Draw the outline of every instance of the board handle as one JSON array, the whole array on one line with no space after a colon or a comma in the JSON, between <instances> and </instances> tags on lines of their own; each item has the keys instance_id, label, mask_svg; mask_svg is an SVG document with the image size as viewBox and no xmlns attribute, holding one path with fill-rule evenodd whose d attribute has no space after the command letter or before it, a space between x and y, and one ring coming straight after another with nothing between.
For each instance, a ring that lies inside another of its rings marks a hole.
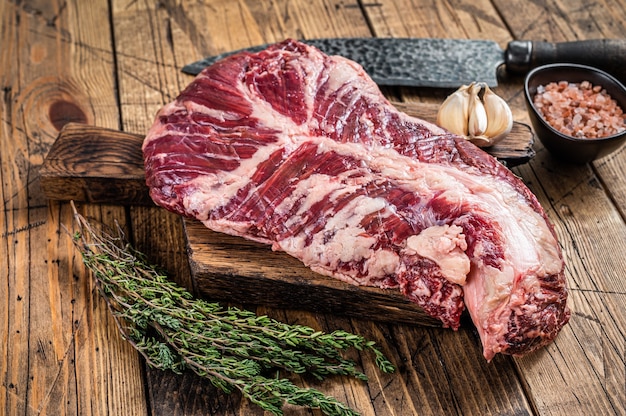
<instances>
[{"instance_id":1,"label":"board handle","mask_svg":"<svg viewBox=\"0 0 626 416\"><path fill-rule=\"evenodd\" d=\"M145 183L145 179L141 147L143 142L143 136L111 129L76 123L68 123L61 131L43 163L39 173L42 188L47 198L53 200L129 205L154 205L149 195L149 190Z\"/></svg>"}]
</instances>

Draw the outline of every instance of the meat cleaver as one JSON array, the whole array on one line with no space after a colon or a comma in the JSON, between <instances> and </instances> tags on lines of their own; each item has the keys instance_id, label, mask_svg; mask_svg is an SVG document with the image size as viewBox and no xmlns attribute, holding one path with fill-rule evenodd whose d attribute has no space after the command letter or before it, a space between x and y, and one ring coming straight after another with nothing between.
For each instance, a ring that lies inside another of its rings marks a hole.
<instances>
[{"instance_id":1,"label":"meat cleaver","mask_svg":"<svg viewBox=\"0 0 626 416\"><path fill-rule=\"evenodd\" d=\"M562 62L584 64L597 67L610 73L622 82L626 80L626 40L610 39L600 39L555 43L536 41L515 40L508 43L505 51L496 42L487 40L408 38L328 38L301 41L317 47L328 55L340 55L361 64L378 85L453 88L476 81L484 82L493 87L497 85L497 70L502 64L508 73L522 75L538 65ZM204 68L221 59L241 51L258 52L269 45L261 45L206 58L184 66L182 71L195 76Z\"/></svg>"}]
</instances>

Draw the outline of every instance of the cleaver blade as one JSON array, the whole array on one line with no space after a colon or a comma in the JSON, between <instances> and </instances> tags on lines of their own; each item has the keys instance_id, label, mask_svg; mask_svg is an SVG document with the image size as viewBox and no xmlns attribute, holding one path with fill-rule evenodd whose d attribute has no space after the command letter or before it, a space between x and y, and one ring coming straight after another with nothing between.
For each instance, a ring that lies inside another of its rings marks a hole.
<instances>
[{"instance_id":1,"label":"cleaver blade","mask_svg":"<svg viewBox=\"0 0 626 416\"><path fill-rule=\"evenodd\" d=\"M487 40L416 38L328 38L305 40L301 42L317 47L327 55L339 55L359 63L378 85L395 86L454 88L473 82L486 82L491 88L498 85L498 67L503 66L508 73L522 75L538 65L561 62L591 65L609 72L623 82L626 74L626 40L610 39L601 39L554 43L550 42L517 40L509 42L503 50L496 41ZM258 52L270 45L266 44L205 58L184 66L182 71L195 76L206 67L230 55L241 52Z\"/></svg>"}]
</instances>

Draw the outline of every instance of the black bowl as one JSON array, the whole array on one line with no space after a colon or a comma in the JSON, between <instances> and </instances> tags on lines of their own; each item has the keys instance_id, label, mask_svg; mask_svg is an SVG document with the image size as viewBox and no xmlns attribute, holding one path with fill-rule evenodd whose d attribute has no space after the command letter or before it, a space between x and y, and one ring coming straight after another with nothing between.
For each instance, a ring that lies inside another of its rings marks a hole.
<instances>
[{"instance_id":1,"label":"black bowl","mask_svg":"<svg viewBox=\"0 0 626 416\"><path fill-rule=\"evenodd\" d=\"M583 81L588 81L594 85L601 85L626 113L626 88L617 79L605 72L592 67L574 64L551 64L535 68L527 75L524 86L526 102L532 124L536 134L546 149L554 156L568 162L583 164L605 156L618 149L626 140L626 132L600 138L578 138L566 135L553 128L537 111L533 103L533 99L538 87L552 82L567 81L573 83L579 83Z\"/></svg>"}]
</instances>

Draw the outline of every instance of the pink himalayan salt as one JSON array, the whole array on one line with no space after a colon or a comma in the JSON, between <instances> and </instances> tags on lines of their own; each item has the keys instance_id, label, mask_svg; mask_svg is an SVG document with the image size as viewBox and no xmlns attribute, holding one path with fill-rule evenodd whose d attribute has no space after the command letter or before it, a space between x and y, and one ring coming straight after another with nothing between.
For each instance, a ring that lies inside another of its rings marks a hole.
<instances>
[{"instance_id":1,"label":"pink himalayan salt","mask_svg":"<svg viewBox=\"0 0 626 416\"><path fill-rule=\"evenodd\" d=\"M599 138L613 135L623 132L626 128L625 115L620 107L601 86L594 86L586 80L580 83L570 83L566 81L548 83L544 86L539 86L533 100L535 107L541 116L554 128L564 134L578 138Z\"/></svg>"}]
</instances>

